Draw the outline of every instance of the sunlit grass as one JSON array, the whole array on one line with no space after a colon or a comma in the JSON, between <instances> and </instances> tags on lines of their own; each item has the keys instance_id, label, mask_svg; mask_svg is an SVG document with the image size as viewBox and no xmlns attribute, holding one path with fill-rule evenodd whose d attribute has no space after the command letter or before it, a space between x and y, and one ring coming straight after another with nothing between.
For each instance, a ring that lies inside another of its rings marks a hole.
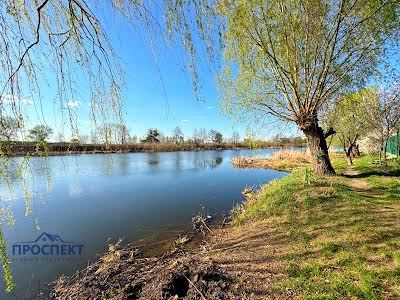
<instances>
[{"instance_id":1,"label":"sunlit grass","mask_svg":"<svg viewBox=\"0 0 400 300\"><path fill-rule=\"evenodd\" d=\"M388 166L384 166L372 164L376 157L362 157L354 160L354 165L351 169L356 175L344 176L349 167L343 158L334 158L333 162L338 176L318 176L310 175L303 169L280 180L273 181L259 191L251 200L246 202L235 215L234 224L239 226L249 222L267 220L271 218L278 218L274 226L280 230L288 233L292 242L283 246L285 253L286 279L275 283L275 289L292 290L303 299L377 299L400 298L400 189L399 166L396 161L391 161Z\"/></svg>"}]
</instances>

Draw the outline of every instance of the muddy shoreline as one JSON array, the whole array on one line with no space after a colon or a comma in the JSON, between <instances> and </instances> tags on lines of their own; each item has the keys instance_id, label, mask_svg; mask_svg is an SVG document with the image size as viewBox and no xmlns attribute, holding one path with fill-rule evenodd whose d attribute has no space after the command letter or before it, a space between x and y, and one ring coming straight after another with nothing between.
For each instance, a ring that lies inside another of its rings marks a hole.
<instances>
[{"instance_id":1,"label":"muddy shoreline","mask_svg":"<svg viewBox=\"0 0 400 300\"><path fill-rule=\"evenodd\" d=\"M211 218L195 216L193 222L193 229L179 234L172 242L167 251L162 246L158 252L151 249L150 245L140 245L130 244L126 245L121 241L113 245L109 245L108 252L86 268L78 271L70 277L62 276L50 285L51 289L50 299L59 299L155 299L238 299L243 292L235 279L222 271L206 254L210 247L210 236L217 235L220 230L227 225L226 218Z\"/></svg>"}]
</instances>

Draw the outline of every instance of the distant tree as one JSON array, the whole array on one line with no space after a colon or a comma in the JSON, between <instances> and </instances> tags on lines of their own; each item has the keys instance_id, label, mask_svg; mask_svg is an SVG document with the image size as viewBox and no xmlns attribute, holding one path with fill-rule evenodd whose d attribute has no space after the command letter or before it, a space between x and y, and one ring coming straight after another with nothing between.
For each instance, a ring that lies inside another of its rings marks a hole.
<instances>
[{"instance_id":1,"label":"distant tree","mask_svg":"<svg viewBox=\"0 0 400 300\"><path fill-rule=\"evenodd\" d=\"M206 129L202 128L200 129L199 129L198 133L200 142L204 144L206 141L207 143L208 138L207 137L207 133Z\"/></svg>"},{"instance_id":2,"label":"distant tree","mask_svg":"<svg viewBox=\"0 0 400 300\"><path fill-rule=\"evenodd\" d=\"M238 132L237 131L233 131L232 136L232 141L234 145L235 143L235 145L239 143L240 139L240 136Z\"/></svg>"},{"instance_id":3,"label":"distant tree","mask_svg":"<svg viewBox=\"0 0 400 300\"><path fill-rule=\"evenodd\" d=\"M136 144L138 140L137 136L135 135L130 135L128 138L128 144Z\"/></svg>"},{"instance_id":4,"label":"distant tree","mask_svg":"<svg viewBox=\"0 0 400 300\"><path fill-rule=\"evenodd\" d=\"M295 145L302 145L307 144L307 140L306 137L299 136L295 136L290 138L290 144Z\"/></svg>"},{"instance_id":5,"label":"distant tree","mask_svg":"<svg viewBox=\"0 0 400 300\"><path fill-rule=\"evenodd\" d=\"M89 141L89 136L85 134L79 134L78 132L77 136L73 136L70 141L71 144L87 144Z\"/></svg>"},{"instance_id":6,"label":"distant tree","mask_svg":"<svg viewBox=\"0 0 400 300\"><path fill-rule=\"evenodd\" d=\"M81 143L80 139L76 137L73 137L72 139L71 137L70 144L77 145Z\"/></svg>"},{"instance_id":7,"label":"distant tree","mask_svg":"<svg viewBox=\"0 0 400 300\"><path fill-rule=\"evenodd\" d=\"M147 143L159 143L160 141L160 133L158 129L151 128L153 129L148 129L146 137L142 140L142 142Z\"/></svg>"},{"instance_id":8,"label":"distant tree","mask_svg":"<svg viewBox=\"0 0 400 300\"><path fill-rule=\"evenodd\" d=\"M252 149L257 149L261 148L263 143L261 141L250 136L246 136L244 139L243 143L245 144L247 148Z\"/></svg>"},{"instance_id":9,"label":"distant tree","mask_svg":"<svg viewBox=\"0 0 400 300\"><path fill-rule=\"evenodd\" d=\"M271 140L275 143L278 144L282 143L282 141L283 137L281 133L278 133L274 135Z\"/></svg>"},{"instance_id":10,"label":"distant tree","mask_svg":"<svg viewBox=\"0 0 400 300\"><path fill-rule=\"evenodd\" d=\"M193 142L197 145L201 143L200 142L199 132L197 128L195 128L193 132L192 138Z\"/></svg>"},{"instance_id":11,"label":"distant tree","mask_svg":"<svg viewBox=\"0 0 400 300\"><path fill-rule=\"evenodd\" d=\"M11 141L17 138L18 131L19 127L18 121L14 118L9 116L3 116L5 117L0 117L0 141Z\"/></svg>"},{"instance_id":12,"label":"distant tree","mask_svg":"<svg viewBox=\"0 0 400 300\"><path fill-rule=\"evenodd\" d=\"M112 124L103 124L105 125L98 126L92 134L92 142L95 143L99 143L104 144L107 146L111 144L112 142L112 131L113 133L112 126L113 128Z\"/></svg>"},{"instance_id":13,"label":"distant tree","mask_svg":"<svg viewBox=\"0 0 400 300\"><path fill-rule=\"evenodd\" d=\"M64 143L65 141L65 137L63 133L64 132L59 132L57 135L57 141L61 143Z\"/></svg>"},{"instance_id":14,"label":"distant tree","mask_svg":"<svg viewBox=\"0 0 400 300\"><path fill-rule=\"evenodd\" d=\"M199 143L198 138L198 131L196 127L193 131L192 137L192 141L197 144Z\"/></svg>"},{"instance_id":15,"label":"distant tree","mask_svg":"<svg viewBox=\"0 0 400 300\"><path fill-rule=\"evenodd\" d=\"M223 136L222 133L219 132L218 131L214 137L214 142L218 143L216 144L221 144L223 140Z\"/></svg>"},{"instance_id":16,"label":"distant tree","mask_svg":"<svg viewBox=\"0 0 400 300\"><path fill-rule=\"evenodd\" d=\"M129 129L126 124L125 124L122 123L117 125L117 134L119 138L118 139L120 144L126 144L129 138Z\"/></svg>"},{"instance_id":17,"label":"distant tree","mask_svg":"<svg viewBox=\"0 0 400 300\"><path fill-rule=\"evenodd\" d=\"M195 127L193 134L193 141L197 144L204 144L207 140L207 133L206 129L202 128L203 129L196 129Z\"/></svg>"},{"instance_id":18,"label":"distant tree","mask_svg":"<svg viewBox=\"0 0 400 300\"><path fill-rule=\"evenodd\" d=\"M90 135L90 140L92 144L99 144L100 142L98 131L98 128L94 129L92 129Z\"/></svg>"},{"instance_id":19,"label":"distant tree","mask_svg":"<svg viewBox=\"0 0 400 300\"><path fill-rule=\"evenodd\" d=\"M199 131L196 127L193 131L192 138L191 136L191 141L197 144L200 144L200 140Z\"/></svg>"},{"instance_id":20,"label":"distant tree","mask_svg":"<svg viewBox=\"0 0 400 300\"><path fill-rule=\"evenodd\" d=\"M184 140L184 136L182 131L180 127L178 126L174 128L172 134L172 141L176 143L177 144L182 143Z\"/></svg>"},{"instance_id":21,"label":"distant tree","mask_svg":"<svg viewBox=\"0 0 400 300\"><path fill-rule=\"evenodd\" d=\"M43 143L47 141L48 138L52 135L53 131L49 126L45 125L35 125L29 132L29 138L34 141L39 143Z\"/></svg>"},{"instance_id":22,"label":"distant tree","mask_svg":"<svg viewBox=\"0 0 400 300\"><path fill-rule=\"evenodd\" d=\"M330 110L322 123L327 123L326 128L333 128L335 135L335 137L343 148L349 165L353 165L352 157L354 154L354 149L358 149L357 141L362 137L370 130L369 126L370 124L365 109L367 105L367 100L376 96L377 92L375 88L369 88L356 93L352 93L344 96L337 102L334 105Z\"/></svg>"},{"instance_id":23,"label":"distant tree","mask_svg":"<svg viewBox=\"0 0 400 300\"><path fill-rule=\"evenodd\" d=\"M172 139L164 134L162 131L159 131L159 142L166 143L170 142Z\"/></svg>"},{"instance_id":24,"label":"distant tree","mask_svg":"<svg viewBox=\"0 0 400 300\"><path fill-rule=\"evenodd\" d=\"M217 144L221 144L223 139L223 137L221 133L215 130L211 129L210 132L210 139L212 143Z\"/></svg>"},{"instance_id":25,"label":"distant tree","mask_svg":"<svg viewBox=\"0 0 400 300\"><path fill-rule=\"evenodd\" d=\"M215 143L214 142L215 135L217 131L213 129L210 129L209 131L207 141L208 139L211 143Z\"/></svg>"},{"instance_id":26,"label":"distant tree","mask_svg":"<svg viewBox=\"0 0 400 300\"><path fill-rule=\"evenodd\" d=\"M81 144L88 144L89 142L89 135L85 134L78 134L78 139Z\"/></svg>"},{"instance_id":27,"label":"distant tree","mask_svg":"<svg viewBox=\"0 0 400 300\"><path fill-rule=\"evenodd\" d=\"M365 112L367 114L377 141L380 147L380 162L382 162L382 153L383 155L383 161L386 162L386 158L387 144L390 137L400 129L400 84L395 83L392 88L386 88L375 97L370 97Z\"/></svg>"}]
</instances>

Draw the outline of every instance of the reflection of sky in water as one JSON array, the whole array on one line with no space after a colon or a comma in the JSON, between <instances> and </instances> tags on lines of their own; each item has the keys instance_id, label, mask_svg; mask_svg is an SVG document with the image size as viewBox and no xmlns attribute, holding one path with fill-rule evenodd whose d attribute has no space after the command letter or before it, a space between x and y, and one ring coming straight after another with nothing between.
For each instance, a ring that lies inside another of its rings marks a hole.
<instances>
[{"instance_id":1,"label":"reflection of sky in water","mask_svg":"<svg viewBox=\"0 0 400 300\"><path fill-rule=\"evenodd\" d=\"M75 183L69 186L69 195L74 198L79 197L81 194L81 188L79 184Z\"/></svg>"},{"instance_id":2,"label":"reflection of sky in water","mask_svg":"<svg viewBox=\"0 0 400 300\"><path fill-rule=\"evenodd\" d=\"M40 282L50 281L64 273L70 273L85 266L88 260L92 260L105 251L110 237L112 242L121 237L129 241L144 239L153 241L175 236L178 231L187 227L193 214L197 213L204 207L210 215L229 211L235 203L242 200L240 193L244 187L265 183L274 178L283 177L285 173L270 170L254 169L234 169L230 163L232 158L240 155L269 157L273 149L256 151L240 150L156 153L140 153L105 155L86 155L42 158L31 158L29 164L30 176L26 178L29 189L34 190L30 200L32 212L29 216L25 216L26 201L23 196L23 191L14 170L10 169L10 181L15 194L14 200L2 202L4 207L7 202L13 214L16 224L12 227L3 226L4 234L9 245L15 242L34 239L42 232L57 233L64 239L85 243L85 256L81 261L58 263L29 263L11 262L17 285L16 292L20 296L30 284L37 287ZM7 186L3 183L0 190L2 199L9 199ZM36 231L35 226L37 222L41 231ZM0 299L8 298L0 292Z\"/></svg>"}]
</instances>

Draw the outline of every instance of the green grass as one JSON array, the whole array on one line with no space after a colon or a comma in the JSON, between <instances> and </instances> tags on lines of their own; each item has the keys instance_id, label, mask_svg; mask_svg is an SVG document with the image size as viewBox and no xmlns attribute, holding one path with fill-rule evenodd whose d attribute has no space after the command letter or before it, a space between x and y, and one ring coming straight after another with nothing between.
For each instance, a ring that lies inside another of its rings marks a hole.
<instances>
[{"instance_id":1,"label":"green grass","mask_svg":"<svg viewBox=\"0 0 400 300\"><path fill-rule=\"evenodd\" d=\"M348 177L343 175L348 168L344 159L338 158L332 160L338 176L321 176L307 175L307 171L301 170L282 179L273 181L259 191L257 195L236 210L234 224L238 226L254 221L261 222L270 218L276 218L275 226L289 233L292 243L285 246L286 279L275 283L277 289L292 290L302 299L400 299L400 164L396 161L391 161L388 166L379 166L370 163L377 158L365 156L354 160L353 171L359 172L356 176Z\"/></svg>"}]
</instances>

